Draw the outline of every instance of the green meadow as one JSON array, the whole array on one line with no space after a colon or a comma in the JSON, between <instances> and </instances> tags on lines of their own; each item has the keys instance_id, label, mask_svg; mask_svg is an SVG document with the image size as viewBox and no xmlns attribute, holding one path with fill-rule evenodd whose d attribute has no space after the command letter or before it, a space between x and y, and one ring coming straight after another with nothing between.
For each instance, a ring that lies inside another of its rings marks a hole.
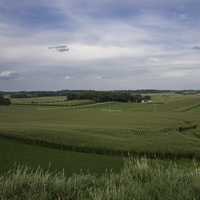
<instances>
[{"instance_id":1,"label":"green meadow","mask_svg":"<svg viewBox=\"0 0 200 200\"><path fill-rule=\"evenodd\" d=\"M11 99L12 104L17 105L32 105L55 106L72 106L85 105L90 104L95 102L91 100L79 100L67 101L65 96L53 96L51 97L41 97L23 98L15 98Z\"/></svg>"},{"instance_id":2,"label":"green meadow","mask_svg":"<svg viewBox=\"0 0 200 200\"><path fill-rule=\"evenodd\" d=\"M117 102L97 103L88 100L66 101L64 97L46 97L19 99L13 99L11 106L0 106L0 197L4 199L11 199L15 196L20 199L38 199L121 199L162 199L170 195L168 199L199 199L199 170L200 148L200 95L157 94L152 96L152 103L121 103ZM135 157L135 161L123 162L127 157ZM150 160L140 160L141 157L149 158ZM32 194L35 190L37 195Z\"/></svg>"},{"instance_id":3,"label":"green meadow","mask_svg":"<svg viewBox=\"0 0 200 200\"><path fill-rule=\"evenodd\" d=\"M67 177L75 173L85 172L99 175L100 174L104 173L107 169L111 169L115 172L119 172L123 164L123 158L117 157L112 157L104 155L88 154L76 152L68 151L63 151L55 149L47 148L40 146L31 145L22 143L17 141L0 138L0 150L1 148L0 155L0 174L3 174L10 169L19 165L24 165L33 169L35 169L39 167L45 170L56 171L60 171L64 170Z\"/></svg>"},{"instance_id":4,"label":"green meadow","mask_svg":"<svg viewBox=\"0 0 200 200\"><path fill-rule=\"evenodd\" d=\"M200 113L198 112L199 108L200 96L196 95L158 95L153 97L153 103L122 103L112 102L95 104L71 106L67 107L63 106L23 105L0 106L0 135L1 135L34 142L42 145L43 144L52 147L91 153L104 154L149 154L161 156L199 157L200 153L199 137ZM195 129L187 129L182 132L178 131L180 127L191 127L195 125Z\"/></svg>"}]
</instances>

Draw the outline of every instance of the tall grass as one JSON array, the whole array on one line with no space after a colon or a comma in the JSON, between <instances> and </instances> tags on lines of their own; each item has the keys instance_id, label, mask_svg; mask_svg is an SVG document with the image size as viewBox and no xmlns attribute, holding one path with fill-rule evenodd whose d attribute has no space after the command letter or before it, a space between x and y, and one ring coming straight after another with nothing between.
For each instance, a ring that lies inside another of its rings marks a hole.
<instances>
[{"instance_id":1,"label":"tall grass","mask_svg":"<svg viewBox=\"0 0 200 200\"><path fill-rule=\"evenodd\" d=\"M118 174L108 171L103 175L99 177L91 174L84 174L74 175L69 178L66 178L64 172L54 173L47 171L43 171L42 169L32 170L26 167L17 167L0 177L0 199L10 199L14 200L21 199L19 200L28 199L37 199L80 200L121 200L125 199L136 200L194 200L200 199L200 167L195 163L189 168L179 166L172 162L163 165L160 161L151 161L147 159L129 159L125 164L123 170Z\"/></svg>"}]
</instances>

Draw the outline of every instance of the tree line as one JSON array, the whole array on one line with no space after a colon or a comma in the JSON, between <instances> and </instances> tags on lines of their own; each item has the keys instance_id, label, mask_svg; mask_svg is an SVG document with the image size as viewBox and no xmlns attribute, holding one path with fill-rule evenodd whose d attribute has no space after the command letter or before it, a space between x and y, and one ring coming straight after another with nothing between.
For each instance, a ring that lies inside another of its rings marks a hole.
<instances>
[{"instance_id":1,"label":"tree line","mask_svg":"<svg viewBox=\"0 0 200 200\"><path fill-rule=\"evenodd\" d=\"M104 91L84 90L66 90L64 91L53 91L47 92L49 91L43 92L42 91L36 92L38 91L32 92L18 92L8 95L12 98L29 98L34 97L55 96L66 96L66 100L92 100L96 102L107 102L112 101L125 102L129 102L140 103L143 101L149 101L151 100L151 96L138 94L134 92L130 91ZM0 94L0 105L9 105L11 104L10 99L4 97L4 95Z\"/></svg>"},{"instance_id":2,"label":"tree line","mask_svg":"<svg viewBox=\"0 0 200 200\"><path fill-rule=\"evenodd\" d=\"M92 100L96 102L107 102L111 101L126 102L131 102L140 103L143 101L147 101L151 100L151 97L147 95L143 96L139 94L136 94L128 92L123 92L109 91L105 92L99 91L88 91L86 92L72 92L67 94L66 99L67 100Z\"/></svg>"},{"instance_id":3,"label":"tree line","mask_svg":"<svg viewBox=\"0 0 200 200\"><path fill-rule=\"evenodd\" d=\"M143 101L149 101L151 100L151 96L138 94L134 92L130 91L104 91L84 90L64 90L62 91L49 91L41 92L43 91L23 92L18 92L8 95L12 98L29 98L34 97L55 96L66 96L66 100L92 100L96 102L107 102L112 101L125 102L129 102L140 103ZM3 105L8 105L11 103L9 99L2 97L5 95L0 94L0 104Z\"/></svg>"},{"instance_id":4,"label":"tree line","mask_svg":"<svg viewBox=\"0 0 200 200\"><path fill-rule=\"evenodd\" d=\"M66 96L69 94L73 93L90 92L100 92L102 91L88 90L59 90L57 91L26 91L6 92L0 91L0 95L8 95L12 98L27 98L36 97L53 96ZM138 94L142 94L146 95L151 94L164 93L169 92L180 93L193 92L200 93L200 91L197 90L193 91L187 91L169 90L160 90L146 89L142 89L140 90L124 90L106 91L109 92L124 93L128 93L136 95Z\"/></svg>"}]
</instances>

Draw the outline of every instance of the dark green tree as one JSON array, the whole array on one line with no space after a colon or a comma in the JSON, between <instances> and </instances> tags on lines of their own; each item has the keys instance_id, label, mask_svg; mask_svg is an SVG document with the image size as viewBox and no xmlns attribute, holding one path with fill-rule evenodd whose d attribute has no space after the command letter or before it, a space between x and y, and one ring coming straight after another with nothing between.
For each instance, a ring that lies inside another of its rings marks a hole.
<instances>
[{"instance_id":1,"label":"dark green tree","mask_svg":"<svg viewBox=\"0 0 200 200\"><path fill-rule=\"evenodd\" d=\"M10 105L11 103L10 99L3 97L5 96L0 95L0 105Z\"/></svg>"}]
</instances>

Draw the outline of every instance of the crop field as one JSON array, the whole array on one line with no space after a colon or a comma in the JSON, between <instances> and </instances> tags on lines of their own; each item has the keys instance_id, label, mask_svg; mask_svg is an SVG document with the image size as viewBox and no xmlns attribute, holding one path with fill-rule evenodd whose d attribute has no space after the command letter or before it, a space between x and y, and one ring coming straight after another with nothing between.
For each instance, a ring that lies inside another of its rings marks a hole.
<instances>
[{"instance_id":1,"label":"crop field","mask_svg":"<svg viewBox=\"0 0 200 200\"><path fill-rule=\"evenodd\" d=\"M41 97L23 98L14 98L11 100L13 105L41 105L46 106L44 105L51 106L72 106L83 105L95 103L91 100L80 100L66 101L66 97L64 96L53 96L51 97Z\"/></svg>"},{"instance_id":2,"label":"crop field","mask_svg":"<svg viewBox=\"0 0 200 200\"><path fill-rule=\"evenodd\" d=\"M49 97L39 97L23 98L13 98L11 99L13 104L20 104L22 103L26 104L37 103L49 103L60 102L64 102L66 98L65 96L51 96Z\"/></svg>"},{"instance_id":3,"label":"crop field","mask_svg":"<svg viewBox=\"0 0 200 200\"><path fill-rule=\"evenodd\" d=\"M58 157L57 154L62 155L66 163L71 161L65 158L65 154L82 152L87 157L91 155L98 154L121 156L134 155L146 155L150 157L173 158L200 158L200 95L177 95L159 94L153 96L153 103L123 103L113 102L103 103L72 106L54 106L42 105L41 102L47 103L47 98L38 98L39 105L22 105L0 106L0 140L3 144L6 137L18 143L30 143L27 152L30 152L30 156L36 157L31 149L45 148L44 152L52 150L53 159ZM121 160L117 159L113 162L114 157L110 156L105 162L110 163L116 163L107 166L109 168L121 165ZM6 151L6 145L0 145L2 156ZM1 160L1 166L6 165L6 161ZM6 154L8 158L9 154L14 155L10 150ZM41 160L46 155L45 153L41 153ZM60 170L61 166L66 166L66 164L62 165L58 164ZM104 157L98 166L102 165ZM80 164L80 168L85 168L85 166ZM16 153L20 148L16 147ZM32 99L30 102L37 101ZM86 167L90 168L88 163ZM22 99L17 101L23 101Z\"/></svg>"}]
</instances>

